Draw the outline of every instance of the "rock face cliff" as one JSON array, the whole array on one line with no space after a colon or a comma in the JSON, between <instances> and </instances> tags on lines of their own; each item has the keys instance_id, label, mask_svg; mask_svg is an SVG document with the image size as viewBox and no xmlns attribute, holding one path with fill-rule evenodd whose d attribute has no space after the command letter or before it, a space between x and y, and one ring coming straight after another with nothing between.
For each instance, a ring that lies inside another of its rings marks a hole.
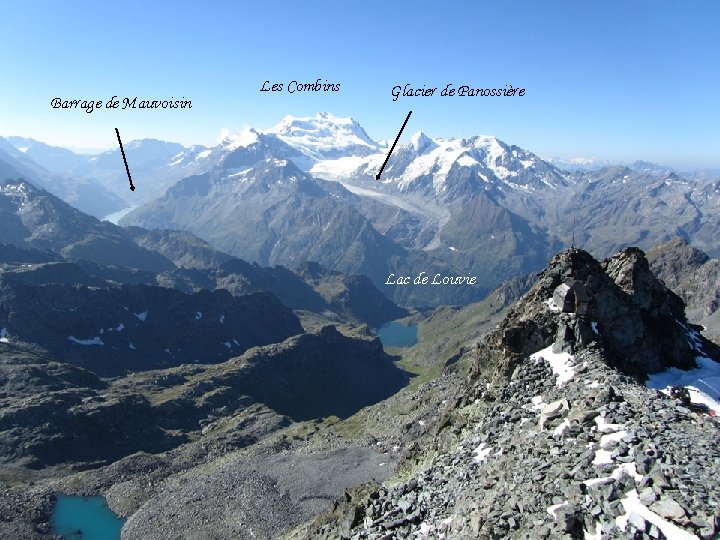
<instances>
[{"instance_id":1,"label":"rock face cliff","mask_svg":"<svg viewBox=\"0 0 720 540\"><path fill-rule=\"evenodd\" d=\"M448 402L443 418L422 437L391 480L348 491L330 512L287 535L293 538L715 538L720 534L720 481L715 474L720 453L720 422L694 403L682 403L643 384L646 379L669 368L717 367L718 349L685 321L682 301L653 276L642 251L631 247L599 263L583 250L571 249L556 255L528 293L522 297L499 326L481 339L466 382ZM551 300L556 287L570 278L585 284L592 299L589 314L565 313ZM710 387L708 397L720 402L720 392Z\"/></svg>"}]
</instances>

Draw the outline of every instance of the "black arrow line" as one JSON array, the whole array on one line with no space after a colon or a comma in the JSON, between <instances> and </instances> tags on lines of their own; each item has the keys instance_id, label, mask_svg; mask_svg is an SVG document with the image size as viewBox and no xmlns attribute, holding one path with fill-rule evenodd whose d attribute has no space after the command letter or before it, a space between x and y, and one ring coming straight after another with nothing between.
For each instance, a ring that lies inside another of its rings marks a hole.
<instances>
[{"instance_id":1,"label":"black arrow line","mask_svg":"<svg viewBox=\"0 0 720 540\"><path fill-rule=\"evenodd\" d=\"M133 191L135 190L135 186L133 185L127 161L122 142L120 136L118 128L115 128L116 133L125 166L129 181L130 185L130 190Z\"/></svg>"},{"instance_id":2,"label":"black arrow line","mask_svg":"<svg viewBox=\"0 0 720 540\"><path fill-rule=\"evenodd\" d=\"M380 170L376 175L376 180L379 180L382 173L402 133L412 113L410 110L395 140Z\"/></svg>"}]
</instances>

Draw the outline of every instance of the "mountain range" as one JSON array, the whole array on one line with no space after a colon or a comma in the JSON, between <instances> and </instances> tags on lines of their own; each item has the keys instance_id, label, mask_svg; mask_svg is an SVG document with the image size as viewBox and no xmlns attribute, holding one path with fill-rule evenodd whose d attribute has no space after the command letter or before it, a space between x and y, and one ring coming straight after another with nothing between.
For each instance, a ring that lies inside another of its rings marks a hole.
<instances>
[{"instance_id":1,"label":"mountain range","mask_svg":"<svg viewBox=\"0 0 720 540\"><path fill-rule=\"evenodd\" d=\"M98 217L114 212L123 208L126 204L121 197L114 190L105 188L96 180L92 178L78 178L62 173L63 167L54 168L57 160L49 159L46 163L53 168L49 169L14 146L6 139L0 137L0 179L25 177L31 179L39 187L43 187L79 209ZM71 160L83 158L65 149L48 146L48 154L53 155L71 155Z\"/></svg>"},{"instance_id":2,"label":"mountain range","mask_svg":"<svg viewBox=\"0 0 720 540\"><path fill-rule=\"evenodd\" d=\"M400 391L414 375L401 369L370 330L409 313L389 300L364 275L346 275L309 261L293 271L282 266L264 267L234 257L215 248L190 232L123 227L89 216L26 179L0 180L0 516L0 538L47 538L55 535L46 510L55 505L55 495L34 496L28 478L36 474L62 482L83 471L93 474L150 457L177 454L177 465L214 461L219 453L247 449L259 456L243 463L264 467L262 444L284 444L289 429L299 429L328 417L341 420ZM376 474L379 454L353 444L325 455L328 494ZM302 486L294 520L310 517L327 494L316 499ZM377 463L371 467L356 462L370 456ZM308 466L322 469L324 465L310 457ZM128 470L119 474L138 478Z\"/></svg>"},{"instance_id":3,"label":"mountain range","mask_svg":"<svg viewBox=\"0 0 720 540\"><path fill-rule=\"evenodd\" d=\"M717 229L718 181L714 179L688 181L665 169L638 164L636 168L613 166L587 172L562 170L525 150L492 137L478 136L467 139L433 139L419 132L394 150L379 182L374 177L384 159L387 147L371 140L357 122L323 113L315 117L283 119L277 127L265 131L249 130L224 140L207 158L215 164L206 174L186 177L158 199L132 211L122 222L153 228L166 227L192 231L227 252L262 264L277 263L292 266L314 259L335 270L363 273L397 302L408 305L463 303L480 298L503 280L539 269L559 247L575 243L604 256L628 244L647 247L680 235L713 257L718 255L712 232ZM409 266L401 261L412 261L409 270L437 273L438 268L455 275L476 275L478 284L475 289L447 290L441 296L418 287L392 288L384 285L387 274L401 274Z\"/></svg>"},{"instance_id":4,"label":"mountain range","mask_svg":"<svg viewBox=\"0 0 720 540\"><path fill-rule=\"evenodd\" d=\"M311 538L389 537L525 538L530 530L541 538L715 538L720 529L715 497L718 419L702 400L717 408L720 348L705 338L686 316L684 301L653 274L650 262L639 248L626 249L600 262L576 247L557 253L542 273L508 282L477 307L435 310L424 326L436 375L414 384L374 338L344 335L331 326L305 333L294 315L269 293L239 294L208 290L192 293L150 285L117 285L93 275L90 284L82 284L82 272L102 265L64 260L52 251L4 245L0 287L0 473L1 535L5 538L52 538L51 517L59 494L103 494L114 511L127 517L122 537ZM710 259L677 240L658 248L651 265L682 276L711 276ZM595 302L588 316L562 312L553 293L570 278L585 283ZM310 286L340 275L308 263L298 275ZM165 249L185 238L133 229L135 236ZM230 257L216 268L239 271L249 265L261 276L264 269ZM461 361L443 354L454 338L462 339ZM689 387L691 398L683 402L671 388L676 380ZM495 304L501 317L482 321L482 310ZM197 250L193 269L202 270ZM286 280L289 269L273 276ZM325 282L328 293L337 282Z\"/></svg>"},{"instance_id":5,"label":"mountain range","mask_svg":"<svg viewBox=\"0 0 720 540\"><path fill-rule=\"evenodd\" d=\"M148 230L137 227L124 228L82 213L48 192L24 180L0 181L0 222L4 233L0 247L0 289L10 287L13 299L24 286L43 286L36 291L38 306L55 302L60 312L77 309L82 302L89 301L94 307L114 301L96 289L116 288L123 285L173 289L189 294L213 290L241 297L253 293L270 293L274 297L259 302L271 306L276 298L291 309L321 314L328 320L351 321L377 328L385 322L405 315L406 311L392 303L365 276L340 274L314 263L306 265L296 273L279 265L271 268L248 263L215 249L191 233L166 230ZM10 296L5 299L5 311L0 320L8 321L9 313L19 317L21 311L29 309L24 302L9 301ZM0 322L0 327L20 338L31 335L34 331L21 325L16 329ZM183 300L169 292L158 292L158 309L165 310L164 304ZM200 301L190 314L203 311L202 303L224 303L218 296ZM65 295L67 286L81 286L89 288L85 296L77 291ZM65 341L70 334L81 341L99 336L80 336L71 333L59 339ZM119 297L147 294L138 288L133 294L128 289ZM53 331L46 327L40 334L49 339ZM114 328L124 321L117 320L108 324ZM118 306L114 305L103 312L113 312ZM61 286L54 294L50 287L56 285ZM148 311L138 305L136 313ZM69 298L76 294L81 295L74 300ZM52 314L47 312L49 325ZM228 341L222 338L216 345ZM128 347L132 340L122 346Z\"/></svg>"},{"instance_id":6,"label":"mountain range","mask_svg":"<svg viewBox=\"0 0 720 540\"><path fill-rule=\"evenodd\" d=\"M591 170L567 170L543 160L531 152L487 135L462 138L432 138L419 131L394 150L379 182L374 179L388 152L387 143L373 140L356 120L320 113L314 117L285 117L273 129L250 129L226 136L215 148L189 147L148 139L126 143L126 150L139 190L128 191L119 149L92 156L81 156L28 139L9 137L4 145L14 147L14 165L21 158L80 182L86 182L115 195L92 197L102 208L125 209L117 215L123 225L191 232L227 254L266 266L279 264L294 269L311 260L334 271L365 275L394 302L407 306L462 304L479 300L504 280L540 270L560 247L576 245L604 257L630 244L645 248L680 236L712 257L720 256L715 238L719 228L720 180L710 174L688 180L669 169L640 161L629 167L610 165ZM386 285L389 275L416 277L421 271L432 276L476 276L475 285L448 287ZM71 197L60 189L55 192L72 203ZM90 213L100 215L100 206Z\"/></svg>"}]
</instances>

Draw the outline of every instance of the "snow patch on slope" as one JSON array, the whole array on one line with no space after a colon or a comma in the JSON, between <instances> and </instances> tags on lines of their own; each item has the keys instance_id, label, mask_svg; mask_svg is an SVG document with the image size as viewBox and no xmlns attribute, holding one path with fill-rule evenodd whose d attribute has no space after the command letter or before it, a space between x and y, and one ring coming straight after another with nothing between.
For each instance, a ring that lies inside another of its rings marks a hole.
<instances>
[{"instance_id":1,"label":"snow patch on slope","mask_svg":"<svg viewBox=\"0 0 720 540\"><path fill-rule=\"evenodd\" d=\"M616 518L616 523L621 530L625 531L627 526L630 515L634 513L656 526L662 532L666 538L681 540L698 540L697 536L687 532L681 528L666 520L643 505L639 498L637 491L634 489L627 493L626 497L620 500L621 504L627 513Z\"/></svg>"},{"instance_id":2,"label":"snow patch on slope","mask_svg":"<svg viewBox=\"0 0 720 540\"><path fill-rule=\"evenodd\" d=\"M485 443L481 443L473 452L475 455L473 458L474 461L479 464L485 461L488 455L491 453L492 449L491 447L486 447Z\"/></svg>"},{"instance_id":3,"label":"snow patch on slope","mask_svg":"<svg viewBox=\"0 0 720 540\"><path fill-rule=\"evenodd\" d=\"M720 364L705 356L699 356L695 359L699 367L691 370L682 370L678 368L671 368L660 373L650 375L646 383L646 387L660 390L669 395L671 387L678 386L686 387L690 393L691 402L706 405L715 412L720 412Z\"/></svg>"},{"instance_id":4,"label":"snow patch on slope","mask_svg":"<svg viewBox=\"0 0 720 540\"><path fill-rule=\"evenodd\" d=\"M553 353L552 345L531 355L529 359L537 361L544 359L549 363L553 372L557 377L556 383L558 388L563 386L567 382L572 379L575 373L573 361L573 356L566 352L558 353Z\"/></svg>"},{"instance_id":5,"label":"snow patch on slope","mask_svg":"<svg viewBox=\"0 0 720 540\"><path fill-rule=\"evenodd\" d=\"M90 339L79 339L69 335L68 340L76 344L86 346L101 345L99 346L105 345L98 336L94 337Z\"/></svg>"}]
</instances>

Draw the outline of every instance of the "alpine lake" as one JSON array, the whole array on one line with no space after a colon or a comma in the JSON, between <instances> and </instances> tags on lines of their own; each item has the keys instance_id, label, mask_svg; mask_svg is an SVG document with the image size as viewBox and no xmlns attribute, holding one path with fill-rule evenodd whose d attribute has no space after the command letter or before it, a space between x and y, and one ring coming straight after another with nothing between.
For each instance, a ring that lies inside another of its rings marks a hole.
<instances>
[{"instance_id":1,"label":"alpine lake","mask_svg":"<svg viewBox=\"0 0 720 540\"><path fill-rule=\"evenodd\" d=\"M377 332L377 335L384 347L410 347L414 345L418 342L417 331L417 325L405 325L396 321L392 321L382 325Z\"/></svg>"},{"instance_id":2,"label":"alpine lake","mask_svg":"<svg viewBox=\"0 0 720 540\"><path fill-rule=\"evenodd\" d=\"M53 532L65 540L119 540L124 521L111 511L108 507L104 497L86 497L62 495L58 495L52 518Z\"/></svg>"}]
</instances>

